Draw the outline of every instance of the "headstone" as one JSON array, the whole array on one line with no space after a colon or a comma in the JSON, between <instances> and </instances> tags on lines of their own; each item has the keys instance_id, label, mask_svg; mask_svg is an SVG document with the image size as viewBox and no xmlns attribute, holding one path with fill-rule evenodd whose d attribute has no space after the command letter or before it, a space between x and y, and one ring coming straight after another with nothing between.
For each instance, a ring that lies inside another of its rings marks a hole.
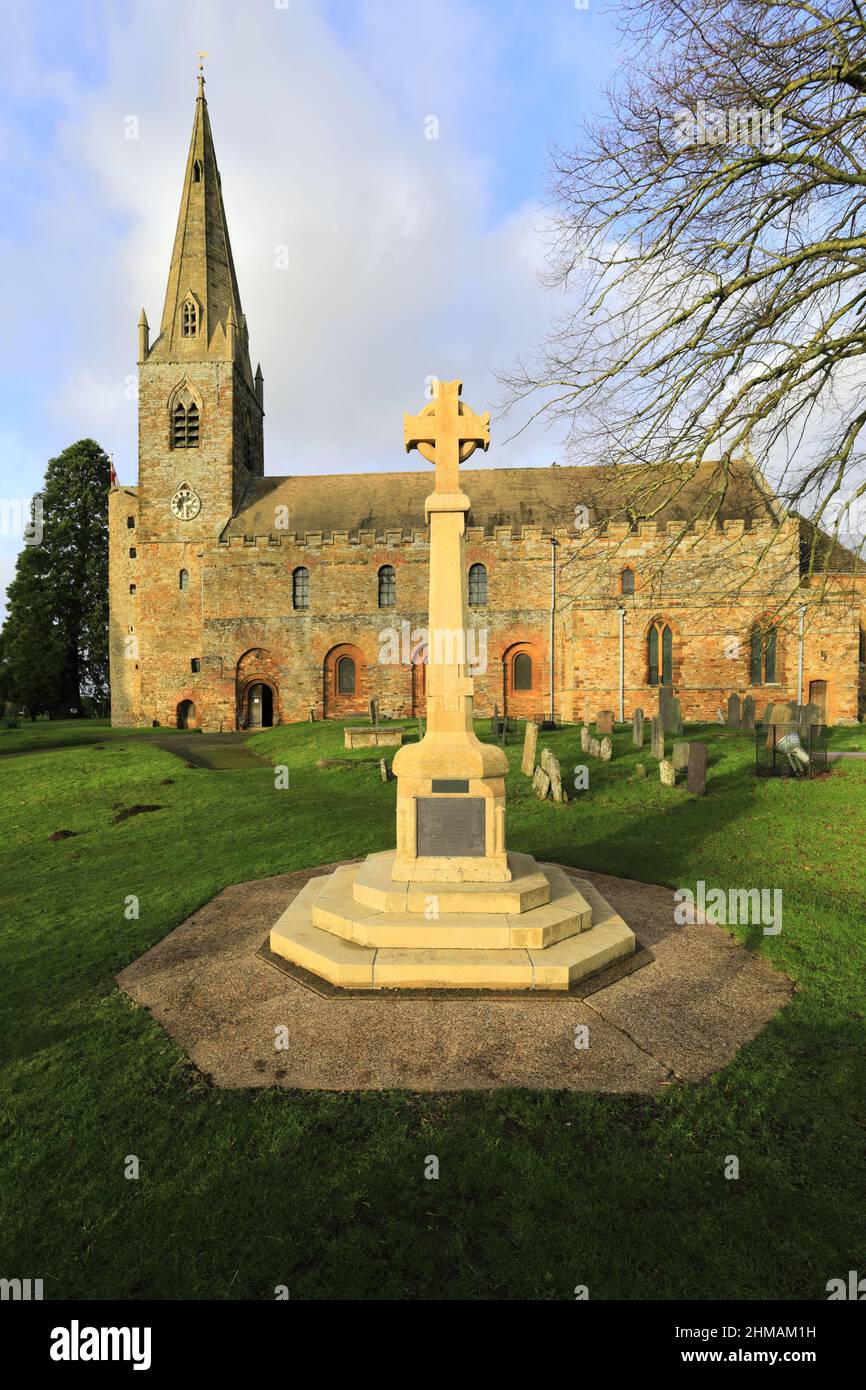
<instances>
[{"instance_id":1,"label":"headstone","mask_svg":"<svg viewBox=\"0 0 866 1390\"><path fill-rule=\"evenodd\" d=\"M540 766L536 766L532 780L532 785L535 795L541 800L546 799L550 788L550 775Z\"/></svg>"},{"instance_id":2,"label":"headstone","mask_svg":"<svg viewBox=\"0 0 866 1390\"><path fill-rule=\"evenodd\" d=\"M658 714L661 720L665 732L672 732L670 725L671 716L670 711L671 704L673 700L673 689L671 685L663 684L658 687Z\"/></svg>"},{"instance_id":3,"label":"headstone","mask_svg":"<svg viewBox=\"0 0 866 1390\"><path fill-rule=\"evenodd\" d=\"M741 716L741 728L750 731L754 730L755 724L755 702L752 696L746 696L743 702Z\"/></svg>"},{"instance_id":4,"label":"headstone","mask_svg":"<svg viewBox=\"0 0 866 1390\"><path fill-rule=\"evenodd\" d=\"M738 729L740 726L740 700L738 694L732 693L729 697L728 701L727 716L727 726L732 729Z\"/></svg>"},{"instance_id":5,"label":"headstone","mask_svg":"<svg viewBox=\"0 0 866 1390\"><path fill-rule=\"evenodd\" d=\"M582 751L586 753L589 752L590 740L590 731L588 725L583 724L580 733L581 745Z\"/></svg>"},{"instance_id":6,"label":"headstone","mask_svg":"<svg viewBox=\"0 0 866 1390\"><path fill-rule=\"evenodd\" d=\"M635 768L635 775L639 778L646 778L646 766L642 763L638 763Z\"/></svg>"},{"instance_id":7,"label":"headstone","mask_svg":"<svg viewBox=\"0 0 866 1390\"><path fill-rule=\"evenodd\" d=\"M676 785L676 773L672 762L663 758L659 764L659 772L661 783L666 786L673 787Z\"/></svg>"},{"instance_id":8,"label":"headstone","mask_svg":"<svg viewBox=\"0 0 866 1390\"><path fill-rule=\"evenodd\" d=\"M670 702L668 708L668 723L665 727L665 731L675 736L681 736L683 732L682 716L680 702L678 697L673 697Z\"/></svg>"},{"instance_id":9,"label":"headstone","mask_svg":"<svg viewBox=\"0 0 866 1390\"><path fill-rule=\"evenodd\" d=\"M600 710L596 716L596 729L598 734L603 735L609 735L613 733L614 723L614 718L612 710Z\"/></svg>"},{"instance_id":10,"label":"headstone","mask_svg":"<svg viewBox=\"0 0 866 1390\"><path fill-rule=\"evenodd\" d=\"M538 726L535 722L528 720L525 727L524 747L521 765L521 771L526 775L532 777L535 768L538 731Z\"/></svg>"},{"instance_id":11,"label":"headstone","mask_svg":"<svg viewBox=\"0 0 866 1390\"><path fill-rule=\"evenodd\" d=\"M315 709L311 706L309 710L309 722L315 722Z\"/></svg>"},{"instance_id":12,"label":"headstone","mask_svg":"<svg viewBox=\"0 0 866 1390\"><path fill-rule=\"evenodd\" d=\"M633 715L633 743L635 747L642 748L644 740L644 711L640 708L636 708Z\"/></svg>"},{"instance_id":13,"label":"headstone","mask_svg":"<svg viewBox=\"0 0 866 1390\"><path fill-rule=\"evenodd\" d=\"M383 758L379 760L380 775L382 782L387 782L390 780L388 766L386 760Z\"/></svg>"},{"instance_id":14,"label":"headstone","mask_svg":"<svg viewBox=\"0 0 866 1390\"><path fill-rule=\"evenodd\" d=\"M766 707L762 719L762 727L768 728L772 721L774 706L773 702L769 702Z\"/></svg>"},{"instance_id":15,"label":"headstone","mask_svg":"<svg viewBox=\"0 0 866 1390\"><path fill-rule=\"evenodd\" d=\"M589 753L593 756L600 757L601 745L600 740L594 737L590 737L589 744Z\"/></svg>"},{"instance_id":16,"label":"headstone","mask_svg":"<svg viewBox=\"0 0 866 1390\"><path fill-rule=\"evenodd\" d=\"M673 744L672 762L675 770L680 771L688 767L689 760L689 755L690 743L682 741L678 741Z\"/></svg>"},{"instance_id":17,"label":"headstone","mask_svg":"<svg viewBox=\"0 0 866 1390\"><path fill-rule=\"evenodd\" d=\"M539 760L540 765L549 775L549 762L553 755L548 748L543 748Z\"/></svg>"},{"instance_id":18,"label":"headstone","mask_svg":"<svg viewBox=\"0 0 866 1390\"><path fill-rule=\"evenodd\" d=\"M717 710L716 722L720 725L724 725L726 721L725 711L720 707Z\"/></svg>"},{"instance_id":19,"label":"headstone","mask_svg":"<svg viewBox=\"0 0 866 1390\"><path fill-rule=\"evenodd\" d=\"M822 714L818 705L813 702L809 702L801 706L799 724L801 738L807 745L809 736L810 726L822 724Z\"/></svg>"},{"instance_id":20,"label":"headstone","mask_svg":"<svg viewBox=\"0 0 866 1390\"><path fill-rule=\"evenodd\" d=\"M653 757L660 759L664 759L664 733L661 720L658 716L652 717L651 728L651 753Z\"/></svg>"},{"instance_id":21,"label":"headstone","mask_svg":"<svg viewBox=\"0 0 866 1390\"><path fill-rule=\"evenodd\" d=\"M600 741L599 752L599 756L602 761L610 762L612 758L612 742L610 737L606 736Z\"/></svg>"},{"instance_id":22,"label":"headstone","mask_svg":"<svg viewBox=\"0 0 866 1390\"><path fill-rule=\"evenodd\" d=\"M417 722L418 740L419 742L423 739L424 735L424 723L421 717L418 715Z\"/></svg>"},{"instance_id":23,"label":"headstone","mask_svg":"<svg viewBox=\"0 0 866 1390\"><path fill-rule=\"evenodd\" d=\"M499 737L500 732L499 725L498 705L494 703L493 714L491 721L491 734L495 737Z\"/></svg>"},{"instance_id":24,"label":"headstone","mask_svg":"<svg viewBox=\"0 0 866 1390\"><path fill-rule=\"evenodd\" d=\"M378 725L378 704L375 698L369 701L369 718L371 725Z\"/></svg>"},{"instance_id":25,"label":"headstone","mask_svg":"<svg viewBox=\"0 0 866 1390\"><path fill-rule=\"evenodd\" d=\"M552 798L555 802L562 803L567 799L562 784L560 762L551 752L548 757L546 769L550 779L550 789Z\"/></svg>"},{"instance_id":26,"label":"headstone","mask_svg":"<svg viewBox=\"0 0 866 1390\"><path fill-rule=\"evenodd\" d=\"M689 744L689 755L687 781L688 791L695 795L704 795L706 788L706 781L708 757L707 745L694 741Z\"/></svg>"}]
</instances>

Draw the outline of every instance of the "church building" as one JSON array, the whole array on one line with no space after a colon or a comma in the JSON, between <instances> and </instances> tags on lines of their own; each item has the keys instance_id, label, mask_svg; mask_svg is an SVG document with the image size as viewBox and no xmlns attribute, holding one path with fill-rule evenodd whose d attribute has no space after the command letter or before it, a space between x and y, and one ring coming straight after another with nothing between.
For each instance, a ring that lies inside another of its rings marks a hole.
<instances>
[{"instance_id":1,"label":"church building","mask_svg":"<svg viewBox=\"0 0 866 1390\"><path fill-rule=\"evenodd\" d=\"M276 477L264 473L264 376L252 363L201 76L161 324L153 343L144 310L138 325L139 466L137 487L114 485L109 495L110 669L113 724L167 725L221 731L364 714L375 697L382 715L403 718L424 713L428 562L424 501L432 486L432 470ZM753 696L760 714L768 701L814 700L830 722L854 722L866 705L866 584L854 555L836 546L822 605L807 605L814 580L796 578L809 544L806 523L785 515L751 460L743 458L712 521L693 523L658 580L658 557L701 499L702 473L651 519L615 520L599 531L612 506L609 477L594 467L466 468L460 478L471 503L464 536L470 610L465 657L475 680L476 712L579 720L605 708L626 719L636 706L655 714L660 684L672 685L686 719L715 719L731 693ZM792 577L803 584L804 614L778 604ZM394 428L395 453L402 443L400 417ZM467 383L471 406L485 410ZM629 490L628 468L617 485Z\"/></svg>"}]
</instances>

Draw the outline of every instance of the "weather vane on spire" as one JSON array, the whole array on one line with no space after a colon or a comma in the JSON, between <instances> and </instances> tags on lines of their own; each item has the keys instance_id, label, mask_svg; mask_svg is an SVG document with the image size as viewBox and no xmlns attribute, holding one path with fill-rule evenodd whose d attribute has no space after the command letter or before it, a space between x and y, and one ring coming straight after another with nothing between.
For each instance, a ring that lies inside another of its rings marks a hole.
<instances>
[{"instance_id":1,"label":"weather vane on spire","mask_svg":"<svg viewBox=\"0 0 866 1390\"><path fill-rule=\"evenodd\" d=\"M197 50L198 66L198 79L200 85L204 83L204 60L208 55L208 50Z\"/></svg>"}]
</instances>

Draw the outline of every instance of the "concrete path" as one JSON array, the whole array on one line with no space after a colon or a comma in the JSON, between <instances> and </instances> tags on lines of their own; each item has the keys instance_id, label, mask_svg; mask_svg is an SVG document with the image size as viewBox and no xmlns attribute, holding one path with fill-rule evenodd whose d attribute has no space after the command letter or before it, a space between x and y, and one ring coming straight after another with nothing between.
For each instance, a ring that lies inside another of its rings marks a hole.
<instances>
[{"instance_id":1,"label":"concrete path","mask_svg":"<svg viewBox=\"0 0 866 1390\"><path fill-rule=\"evenodd\" d=\"M216 1085L336 1090L405 1088L414 1091L484 1090L504 1086L609 1092L654 1092L677 1081L701 1082L732 1059L792 997L793 983L717 925L674 925L672 890L562 866L575 878L590 879L631 926L656 959L594 993L493 998L408 998L378 994L324 997L256 955L275 921L309 879L337 866L331 865L229 887L116 977L121 987L138 1003L144 1005ZM584 1023L589 1029L589 1049L575 1048L575 1028ZM275 1028L287 1029L288 1047L275 1050Z\"/></svg>"}]
</instances>

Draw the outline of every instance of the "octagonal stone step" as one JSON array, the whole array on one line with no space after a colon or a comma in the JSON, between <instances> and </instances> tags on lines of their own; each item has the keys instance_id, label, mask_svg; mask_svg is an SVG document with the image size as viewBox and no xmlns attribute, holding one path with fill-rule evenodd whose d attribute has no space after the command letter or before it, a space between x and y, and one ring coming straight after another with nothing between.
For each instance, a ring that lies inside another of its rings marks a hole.
<instances>
[{"instance_id":1,"label":"octagonal stone step","mask_svg":"<svg viewBox=\"0 0 866 1390\"><path fill-rule=\"evenodd\" d=\"M468 950L529 948L542 949L592 926L591 908L572 880L558 866L546 866L544 870L550 901L520 914L440 911L434 915L438 893L426 899L426 912L381 911L358 904L353 891L357 865L339 867L319 889L311 903L311 919L314 925L360 945L383 948ZM447 895L452 901L457 888ZM470 902L477 899L469 890Z\"/></svg>"},{"instance_id":2,"label":"octagonal stone step","mask_svg":"<svg viewBox=\"0 0 866 1390\"><path fill-rule=\"evenodd\" d=\"M547 877L532 855L511 851L507 856L513 879L503 884L462 882L458 884L396 881L390 877L396 851L392 850L371 855L356 869L354 896L359 905L385 912L424 912L430 897L438 898L440 913L476 912L521 913L549 901L549 887Z\"/></svg>"}]
</instances>

